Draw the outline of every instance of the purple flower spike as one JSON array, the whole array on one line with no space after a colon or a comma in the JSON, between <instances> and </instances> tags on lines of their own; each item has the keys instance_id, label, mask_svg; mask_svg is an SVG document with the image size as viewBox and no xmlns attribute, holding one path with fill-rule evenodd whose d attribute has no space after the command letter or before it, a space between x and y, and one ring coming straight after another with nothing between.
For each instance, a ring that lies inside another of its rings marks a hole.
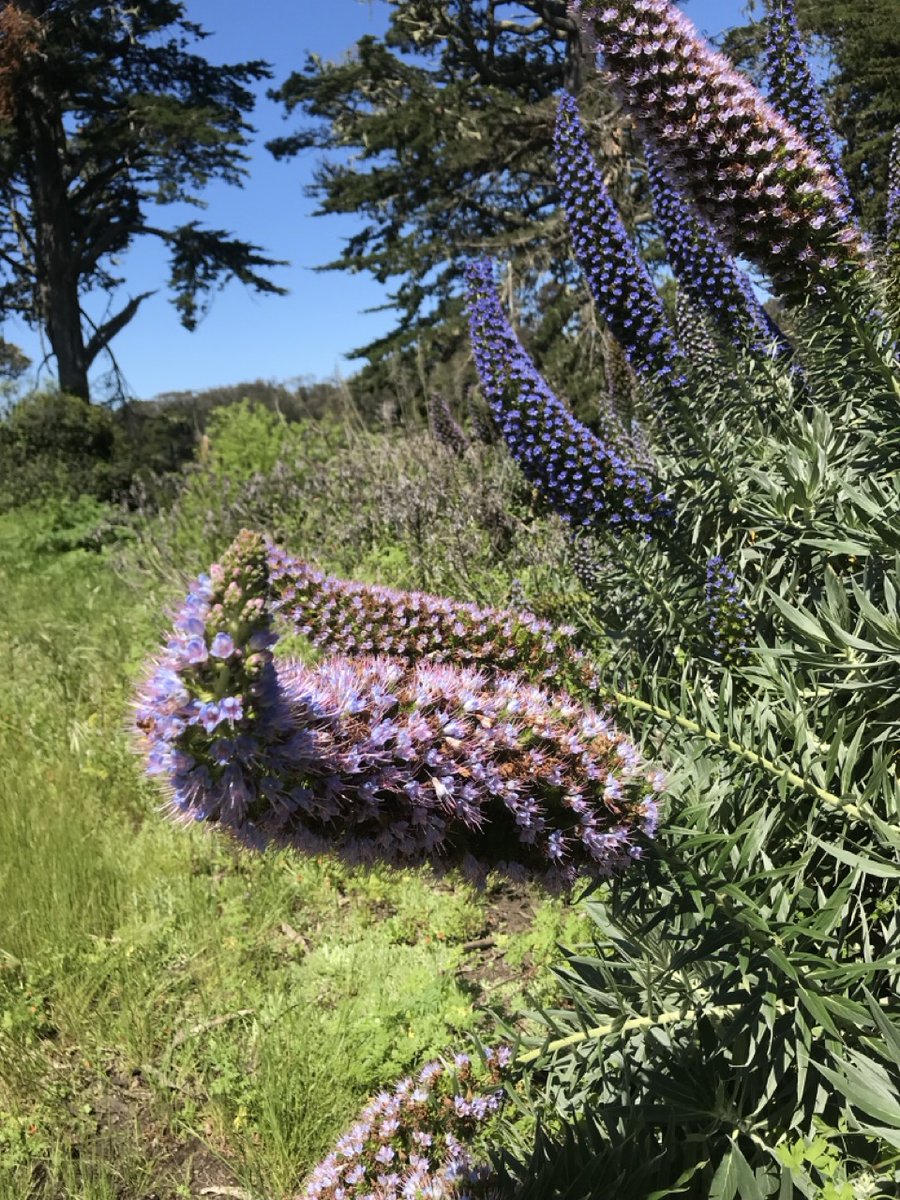
<instances>
[{"instance_id":1,"label":"purple flower spike","mask_svg":"<svg viewBox=\"0 0 900 1200\"><path fill-rule=\"evenodd\" d=\"M727 565L722 557L718 555L709 560L706 574L705 599L710 631L713 637L713 654L716 659L728 663L732 663L746 659L749 653L749 641L753 631L752 622L745 603L741 598L740 590L734 571Z\"/></svg>"},{"instance_id":2,"label":"purple flower spike","mask_svg":"<svg viewBox=\"0 0 900 1200\"><path fill-rule=\"evenodd\" d=\"M612 73L625 105L679 187L709 221L732 252L746 257L768 271L785 295L802 302L811 290L848 280L858 283L866 260L866 245L852 218L838 182L822 157L760 94L731 64L704 42L689 19L669 0L571 0L570 9Z\"/></svg>"},{"instance_id":3,"label":"purple flower spike","mask_svg":"<svg viewBox=\"0 0 900 1200\"><path fill-rule=\"evenodd\" d=\"M273 658L269 648L222 663L189 664L170 649L139 692L135 725L149 771L167 783L176 817L218 825L254 849L272 843L315 853L333 853L353 863L381 860L398 865L460 866L479 877L491 870L542 879L549 887L568 887L579 877L602 878L639 859L643 832L656 826L659 808L653 779L635 749L599 713L507 674L487 675L436 662L408 666L392 658L330 658L312 667ZM267 632L272 613L267 546L261 537L243 533L211 574L217 582L204 619L239 630L238 649ZM183 690L171 687L171 673L181 676Z\"/></svg>"},{"instance_id":4,"label":"purple flower spike","mask_svg":"<svg viewBox=\"0 0 900 1200\"><path fill-rule=\"evenodd\" d=\"M677 386L683 383L676 341L647 268L633 246L591 154L576 100L567 94L560 99L555 130L555 151L557 176L569 224L575 254L599 310L635 371L652 379L667 380Z\"/></svg>"},{"instance_id":5,"label":"purple flower spike","mask_svg":"<svg viewBox=\"0 0 900 1200\"><path fill-rule=\"evenodd\" d=\"M339 1139L334 1150L314 1169L296 1200L486 1200L496 1193L497 1178L492 1168L475 1160L469 1146L502 1104L504 1072L512 1056L508 1046L486 1051L485 1066L476 1079L469 1076L464 1082L459 1072L436 1062L423 1067L414 1088L411 1080L402 1080L390 1091L381 1092L364 1109L355 1125Z\"/></svg>"},{"instance_id":6,"label":"purple flower spike","mask_svg":"<svg viewBox=\"0 0 900 1200\"><path fill-rule=\"evenodd\" d=\"M842 201L850 208L853 204L850 187L842 166L838 143L810 67L799 29L793 0L769 0L769 11L766 29L765 63L769 95L774 106L819 154L827 165L839 187Z\"/></svg>"},{"instance_id":7,"label":"purple flower spike","mask_svg":"<svg viewBox=\"0 0 900 1200\"><path fill-rule=\"evenodd\" d=\"M467 271L470 336L481 385L509 449L524 474L555 511L577 527L633 527L646 531L654 518L665 516L665 497L655 491L651 480L634 464L582 426L553 393L518 340L500 306L490 261L473 263Z\"/></svg>"},{"instance_id":8,"label":"purple flower spike","mask_svg":"<svg viewBox=\"0 0 900 1200\"><path fill-rule=\"evenodd\" d=\"M362 655L388 655L410 665L420 662L447 663L489 671L520 673L548 688L596 693L602 687L594 667L573 645L571 627L556 627L528 612L505 610L459 602L420 592L406 592L327 576L272 543L267 544L273 610L320 649L350 657Z\"/></svg>"},{"instance_id":9,"label":"purple flower spike","mask_svg":"<svg viewBox=\"0 0 900 1200\"><path fill-rule=\"evenodd\" d=\"M780 335L756 297L749 279L735 264L707 222L678 191L652 152L647 155L651 193L665 243L669 261L683 288L693 301L705 309L726 338L740 347L749 341L757 351L763 351Z\"/></svg>"},{"instance_id":10,"label":"purple flower spike","mask_svg":"<svg viewBox=\"0 0 900 1200\"><path fill-rule=\"evenodd\" d=\"M434 394L429 398L428 409L429 421L434 438L460 457L471 447L471 441L455 419L445 398L439 394Z\"/></svg>"}]
</instances>

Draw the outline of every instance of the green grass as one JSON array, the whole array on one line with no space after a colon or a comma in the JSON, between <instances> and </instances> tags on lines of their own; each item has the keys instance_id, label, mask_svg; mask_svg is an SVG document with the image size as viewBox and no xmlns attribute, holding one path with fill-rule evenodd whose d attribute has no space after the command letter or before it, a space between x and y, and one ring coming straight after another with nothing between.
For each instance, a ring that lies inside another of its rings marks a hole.
<instances>
[{"instance_id":1,"label":"green grass","mask_svg":"<svg viewBox=\"0 0 900 1200\"><path fill-rule=\"evenodd\" d=\"M0 755L4 764L0 826L0 1198L191 1197L209 1179L265 1198L289 1195L370 1091L486 1024L472 1000L484 987L472 973L460 974L466 941L484 933L486 900L462 884L437 883L425 873L353 872L329 861L242 854L220 839L170 826L158 812L159 797L139 774L126 733L129 694L140 665L159 637L164 596L118 577L103 554L55 550L46 512L0 517L0 658L6 669L0 700ZM530 951L544 956L567 916L548 910L535 946L508 938L515 974ZM495 984L492 1000L516 1006L520 984Z\"/></svg>"}]
</instances>

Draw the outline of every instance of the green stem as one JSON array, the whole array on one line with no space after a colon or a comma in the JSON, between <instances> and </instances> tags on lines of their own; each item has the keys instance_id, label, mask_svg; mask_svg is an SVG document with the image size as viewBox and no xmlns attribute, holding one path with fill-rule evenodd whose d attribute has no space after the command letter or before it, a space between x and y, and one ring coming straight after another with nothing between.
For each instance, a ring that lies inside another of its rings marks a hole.
<instances>
[{"instance_id":1,"label":"green stem","mask_svg":"<svg viewBox=\"0 0 900 1200\"><path fill-rule=\"evenodd\" d=\"M868 818L878 819L876 813L867 806L860 806L819 786L788 768L754 751L750 750L727 736L705 728L686 717L660 706L652 704L621 692L609 692L610 697L623 706L637 709L674 723L716 745L723 747L755 766L762 768L770 774L789 783L833 807L841 810L848 817L864 821Z\"/></svg>"},{"instance_id":2,"label":"green stem","mask_svg":"<svg viewBox=\"0 0 900 1200\"><path fill-rule=\"evenodd\" d=\"M610 1035L664 1026L689 1019L684 1009L664 1012L655 1017L639 1017L582 1030L520 1055L515 1060L516 1064L523 1065L536 1061L544 1054L553 1053L588 1040L596 1040ZM704 1010L700 1015L725 1017L740 1010L741 1004L717 1006Z\"/></svg>"}]
</instances>

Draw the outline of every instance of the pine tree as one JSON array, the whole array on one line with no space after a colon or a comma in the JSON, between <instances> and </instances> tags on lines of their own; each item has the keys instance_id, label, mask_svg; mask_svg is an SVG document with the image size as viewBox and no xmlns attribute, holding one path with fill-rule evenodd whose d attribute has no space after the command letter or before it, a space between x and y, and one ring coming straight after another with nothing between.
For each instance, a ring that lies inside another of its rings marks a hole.
<instances>
[{"instance_id":1,"label":"pine tree","mask_svg":"<svg viewBox=\"0 0 900 1200\"><path fill-rule=\"evenodd\" d=\"M558 331L586 307L586 293L559 285L576 281L552 170L552 140L556 97L562 89L579 94L594 146L627 222L646 216L646 205L633 186L633 132L623 127L563 0L532 0L517 6L523 16L502 20L492 0L396 0L385 38L363 37L349 58L329 63L314 55L274 93L290 113L311 119L296 132L268 144L279 159L312 150L322 155L309 193L319 201L320 214L354 213L364 225L327 269L366 271L392 288L391 299L399 314L397 324L384 338L358 349L370 362L369 377L378 378L378 364L425 338L430 363L451 359L465 339L458 283L460 259L516 248L516 287L523 315L542 313L534 344L556 343Z\"/></svg>"},{"instance_id":2,"label":"pine tree","mask_svg":"<svg viewBox=\"0 0 900 1200\"><path fill-rule=\"evenodd\" d=\"M277 265L255 246L193 220L173 227L153 223L147 210L180 202L198 205L201 191L213 180L241 184L250 128L245 118L255 102L250 85L269 76L267 64L257 61L215 67L189 47L206 34L185 17L185 5L175 0L152 0L133 6L87 0L18 0L0 5L0 317L14 313L45 333L56 361L60 389L88 400L90 365L131 320L150 293L134 295L96 327L87 322L79 302L88 290L114 293L124 281L116 272L116 261L139 236L159 238L170 252L170 284L184 326L193 329L202 313L204 296L233 277L265 293L283 291L259 271Z\"/></svg>"}]
</instances>

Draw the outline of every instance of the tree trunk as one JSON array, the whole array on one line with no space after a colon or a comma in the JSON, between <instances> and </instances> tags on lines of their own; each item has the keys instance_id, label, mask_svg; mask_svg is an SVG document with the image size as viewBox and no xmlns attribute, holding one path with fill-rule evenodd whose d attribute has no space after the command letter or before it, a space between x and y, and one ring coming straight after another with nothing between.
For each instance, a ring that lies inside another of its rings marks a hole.
<instances>
[{"instance_id":1,"label":"tree trunk","mask_svg":"<svg viewBox=\"0 0 900 1200\"><path fill-rule=\"evenodd\" d=\"M590 47L577 22L567 36L564 75L564 85L568 93L577 98L582 90L585 81L596 70L596 54Z\"/></svg>"},{"instance_id":2,"label":"tree trunk","mask_svg":"<svg viewBox=\"0 0 900 1200\"><path fill-rule=\"evenodd\" d=\"M74 248L74 239L66 174L66 137L60 108L51 88L46 88L39 76L31 80L27 96L21 100L20 119L26 123L31 150L26 169L32 209L36 275L36 309L56 359L58 380L61 390L89 401L88 368L79 302L79 270Z\"/></svg>"},{"instance_id":3,"label":"tree trunk","mask_svg":"<svg viewBox=\"0 0 900 1200\"><path fill-rule=\"evenodd\" d=\"M68 278L59 278L60 273L51 271L40 286L42 309L45 314L47 336L57 363L57 374L59 386L62 391L79 397L86 401L90 400L88 376L77 285Z\"/></svg>"}]
</instances>

